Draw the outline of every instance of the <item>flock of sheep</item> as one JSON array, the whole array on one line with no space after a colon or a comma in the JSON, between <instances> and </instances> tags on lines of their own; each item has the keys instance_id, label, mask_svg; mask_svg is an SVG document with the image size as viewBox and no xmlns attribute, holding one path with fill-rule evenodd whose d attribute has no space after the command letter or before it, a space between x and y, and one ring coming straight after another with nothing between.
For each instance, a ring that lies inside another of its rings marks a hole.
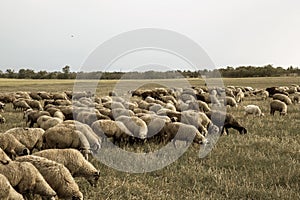
<instances>
[{"instance_id":1,"label":"flock of sheep","mask_svg":"<svg viewBox=\"0 0 300 200\"><path fill-rule=\"evenodd\" d=\"M236 129L241 134L247 133L247 129L230 113L215 109L224 106L237 107L244 99L250 96L258 96L263 100L271 97L270 108L270 114L274 115L277 110L282 115L287 115L287 106L299 103L300 85L293 85L289 87L271 87L264 90L254 89L250 87L239 87L229 86L225 88L210 88L204 87L182 88L155 88L150 90L140 89L129 91L131 97L129 101L110 91L109 96L99 97L88 92L74 92L68 91L59 93L37 92L0 93L0 110L5 113L5 108L9 103L17 111L23 112L24 120L27 126L12 128L0 134L0 199L28 199L32 198L53 199L84 199L74 178L75 177L84 177L92 186L96 186L100 176L99 172L89 161L91 155L97 154L104 144L112 142L117 145L134 143L142 145L146 142L163 143L173 141L176 147L175 141L188 141L193 135L193 142L199 144L206 144L210 142L207 138L207 134L229 134L229 128ZM248 105L244 107L245 115L265 116L258 105ZM7 123L4 117L0 114L0 123ZM184 134L177 135L179 128Z\"/></svg>"}]
</instances>

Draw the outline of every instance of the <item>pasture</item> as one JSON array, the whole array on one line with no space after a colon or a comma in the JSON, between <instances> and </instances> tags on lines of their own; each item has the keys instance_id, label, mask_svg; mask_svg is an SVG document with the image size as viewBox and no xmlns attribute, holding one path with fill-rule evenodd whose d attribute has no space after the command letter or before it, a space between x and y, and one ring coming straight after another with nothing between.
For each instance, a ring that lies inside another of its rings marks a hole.
<instances>
[{"instance_id":1,"label":"pasture","mask_svg":"<svg viewBox=\"0 0 300 200\"><path fill-rule=\"evenodd\" d=\"M247 135L240 135L237 131L230 129L230 135L221 136L212 151L203 159L198 158L199 146L194 144L175 162L163 169L148 173L134 174L117 171L95 160L91 161L100 171L100 180L97 187L93 188L84 179L76 179L79 183L80 188L84 195L85 199L300 199L300 104L288 106L288 114L280 117L277 112L274 116L270 116L269 99L263 101L257 97L248 97L236 108L228 108L227 112L232 113L248 130ZM74 80L22 80L0 79L0 92L25 91L64 91L73 89ZM265 88L271 86L288 86L300 83L300 77L224 79L225 86L231 85L238 86L250 86L254 88ZM7 105L3 114L8 123L0 125L0 133L13 127L26 126L21 112L13 110L12 105ZM264 117L244 116L243 105L254 104L259 105L265 115ZM116 81L101 81L96 94L105 95L115 87ZM202 80L190 79L190 84L194 86L205 85ZM152 87L154 82L150 80L142 80L146 87ZM147 144L151 148L156 149L155 144ZM134 80L128 80L129 85ZM134 146L129 148L138 148Z\"/></svg>"}]
</instances>

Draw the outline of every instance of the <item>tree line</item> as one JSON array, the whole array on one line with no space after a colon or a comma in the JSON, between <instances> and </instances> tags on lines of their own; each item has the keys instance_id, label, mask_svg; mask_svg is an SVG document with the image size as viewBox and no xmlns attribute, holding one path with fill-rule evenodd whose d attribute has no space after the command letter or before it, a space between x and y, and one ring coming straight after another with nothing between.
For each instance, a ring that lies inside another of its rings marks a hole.
<instances>
[{"instance_id":1,"label":"tree line","mask_svg":"<svg viewBox=\"0 0 300 200\"><path fill-rule=\"evenodd\" d=\"M267 65L259 67L253 66L242 66L235 68L229 66L225 68L210 70L206 70L208 69L194 71L186 70L180 70L160 72L159 71L133 72L103 72L99 71L93 72L71 72L70 66L65 66L59 71L49 72L45 70L35 71L31 69L21 69L17 71L17 72L11 69L7 69L4 71L0 71L0 78L30 79L97 79L165 79L188 78L198 78L202 76L211 77L218 77L221 75L222 77L231 78L256 77L266 77L289 76L300 76L300 69L297 67L290 67L286 69L279 67L274 67L271 65Z\"/></svg>"}]
</instances>

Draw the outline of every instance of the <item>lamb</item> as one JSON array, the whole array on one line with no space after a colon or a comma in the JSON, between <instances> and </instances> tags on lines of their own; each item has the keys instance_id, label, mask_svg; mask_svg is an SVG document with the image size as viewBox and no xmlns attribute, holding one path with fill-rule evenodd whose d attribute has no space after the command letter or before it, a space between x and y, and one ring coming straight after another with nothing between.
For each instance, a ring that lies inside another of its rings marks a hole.
<instances>
[{"instance_id":1,"label":"lamb","mask_svg":"<svg viewBox=\"0 0 300 200\"><path fill-rule=\"evenodd\" d=\"M61 118L46 116L48 115L42 115L44 116L40 116L37 120L37 123L38 127L43 128L41 129L46 130L57 125L58 124L62 123L64 121L60 119Z\"/></svg>"},{"instance_id":2,"label":"lamb","mask_svg":"<svg viewBox=\"0 0 300 200\"><path fill-rule=\"evenodd\" d=\"M43 139L44 130L40 128L24 128L20 127L18 128L12 128L5 132L5 134L9 134L14 136L17 140L28 148L31 153L34 149L40 150L42 149Z\"/></svg>"},{"instance_id":3,"label":"lamb","mask_svg":"<svg viewBox=\"0 0 300 200\"><path fill-rule=\"evenodd\" d=\"M8 180L4 175L0 174L0 199L3 200L24 200L23 196L17 192L15 190L11 185Z\"/></svg>"},{"instance_id":4,"label":"lamb","mask_svg":"<svg viewBox=\"0 0 300 200\"><path fill-rule=\"evenodd\" d=\"M21 162L13 161L6 165L0 165L0 174L2 174L7 178L10 183L19 193L24 195L28 195L29 193L38 194L45 197L55 197L56 193L49 185L38 170L31 163L27 162Z\"/></svg>"},{"instance_id":5,"label":"lamb","mask_svg":"<svg viewBox=\"0 0 300 200\"><path fill-rule=\"evenodd\" d=\"M292 105L292 103L291 99L287 96L283 94L274 94L273 97L274 101L276 99L281 101L285 103L287 105Z\"/></svg>"},{"instance_id":6,"label":"lamb","mask_svg":"<svg viewBox=\"0 0 300 200\"><path fill-rule=\"evenodd\" d=\"M84 177L92 186L96 186L98 180L100 176L100 172L89 162L85 159L79 151L74 149L47 149L49 150L45 150L38 152L37 151L34 155L46 158L48 159L64 165L70 172L73 177Z\"/></svg>"},{"instance_id":7,"label":"lamb","mask_svg":"<svg viewBox=\"0 0 300 200\"><path fill-rule=\"evenodd\" d=\"M137 117L133 116L134 117L125 116L121 116L117 118L116 121L121 121L134 136L141 139L145 139L147 136L148 129L146 124L144 121Z\"/></svg>"},{"instance_id":8,"label":"lamb","mask_svg":"<svg viewBox=\"0 0 300 200\"><path fill-rule=\"evenodd\" d=\"M238 130L240 134L245 134L247 133L247 129L240 124L235 118L232 114L220 111L210 111L205 113L210 119L214 125L218 126L221 131L221 134L223 134L225 130L228 135L229 133L228 129L231 128Z\"/></svg>"},{"instance_id":9,"label":"lamb","mask_svg":"<svg viewBox=\"0 0 300 200\"><path fill-rule=\"evenodd\" d=\"M133 135L122 122L118 121L106 120L97 120L91 126L94 132L100 137L104 139L107 138L111 137L115 140L113 141L119 141L128 139L129 136L133 136Z\"/></svg>"},{"instance_id":10,"label":"lamb","mask_svg":"<svg viewBox=\"0 0 300 200\"><path fill-rule=\"evenodd\" d=\"M279 111L280 115L286 115L287 113L287 105L283 102L279 100L272 100L270 103L270 114L273 115L275 114L275 111Z\"/></svg>"},{"instance_id":11,"label":"lamb","mask_svg":"<svg viewBox=\"0 0 300 200\"><path fill-rule=\"evenodd\" d=\"M245 95L240 87L239 89L238 87L236 97L236 101L237 103L241 103L243 100L245 96Z\"/></svg>"},{"instance_id":12,"label":"lamb","mask_svg":"<svg viewBox=\"0 0 300 200\"><path fill-rule=\"evenodd\" d=\"M13 159L17 156L28 155L30 152L28 148L27 148L14 137L13 135L4 133L2 134L0 134L0 147L9 157Z\"/></svg>"},{"instance_id":13,"label":"lamb","mask_svg":"<svg viewBox=\"0 0 300 200\"><path fill-rule=\"evenodd\" d=\"M88 154L90 154L90 145L87 139L83 133L67 125L63 124L60 124L47 130L46 130L43 136L43 145L42 149L56 148L61 149L70 148L74 148L80 150L83 155L84 155L87 160L88 158Z\"/></svg>"},{"instance_id":14,"label":"lamb","mask_svg":"<svg viewBox=\"0 0 300 200\"><path fill-rule=\"evenodd\" d=\"M82 200L83 196L79 189L79 188L68 169L62 164L53 161L42 157L30 155L26 156L18 157L17 161L22 162L20 163L27 162L28 162L34 165L42 175L47 182L56 193L58 197L63 199Z\"/></svg>"},{"instance_id":15,"label":"lamb","mask_svg":"<svg viewBox=\"0 0 300 200\"><path fill-rule=\"evenodd\" d=\"M7 164L10 162L11 162L11 160L8 156L2 149L1 147L0 149L0 164L6 165Z\"/></svg>"},{"instance_id":16,"label":"lamb","mask_svg":"<svg viewBox=\"0 0 300 200\"><path fill-rule=\"evenodd\" d=\"M0 124L6 123L6 119L0 114Z\"/></svg>"},{"instance_id":17,"label":"lamb","mask_svg":"<svg viewBox=\"0 0 300 200\"><path fill-rule=\"evenodd\" d=\"M245 116L251 114L255 115L256 116L264 116L264 113L262 113L260 108L258 107L260 106L254 105L246 105L248 106L244 106L245 114Z\"/></svg>"},{"instance_id":18,"label":"lamb","mask_svg":"<svg viewBox=\"0 0 300 200\"><path fill-rule=\"evenodd\" d=\"M166 137L166 141L171 141L173 138L174 146L176 140L186 141L187 142L192 141L199 144L205 144L207 143L207 139L199 132L195 126L182 123L178 122L173 122L169 123L166 123L166 124L164 128L164 132Z\"/></svg>"}]
</instances>

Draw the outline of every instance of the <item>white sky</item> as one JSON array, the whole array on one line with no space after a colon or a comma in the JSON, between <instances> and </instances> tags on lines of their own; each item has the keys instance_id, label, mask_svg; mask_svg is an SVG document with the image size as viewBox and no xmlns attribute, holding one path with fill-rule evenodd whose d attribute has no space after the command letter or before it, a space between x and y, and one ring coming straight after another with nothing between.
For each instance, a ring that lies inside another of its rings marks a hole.
<instances>
[{"instance_id":1,"label":"white sky","mask_svg":"<svg viewBox=\"0 0 300 200\"><path fill-rule=\"evenodd\" d=\"M70 65L72 71L77 71L91 52L103 42L120 33L140 28L159 28L172 30L187 36L199 44L206 52L218 67L249 65L261 66L267 64L284 67L293 66L300 66L300 0L294 0L189 0L67 0L0 0L0 70L11 68L16 70L23 68L29 68L37 70L59 70L66 65Z\"/></svg>"}]
</instances>

